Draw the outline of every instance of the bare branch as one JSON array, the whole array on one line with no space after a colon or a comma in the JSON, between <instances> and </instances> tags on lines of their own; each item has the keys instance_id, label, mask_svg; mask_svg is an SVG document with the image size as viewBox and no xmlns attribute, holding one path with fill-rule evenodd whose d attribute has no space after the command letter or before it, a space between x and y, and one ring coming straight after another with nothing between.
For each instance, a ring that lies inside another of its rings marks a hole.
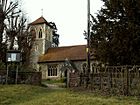
<instances>
[{"instance_id":1,"label":"bare branch","mask_svg":"<svg viewBox=\"0 0 140 105\"><path fill-rule=\"evenodd\" d=\"M12 4L14 3L12 2L11 1L7 9L7 10L5 10L5 14L8 9L9 10L10 9ZM7 5L6 6L7 8Z\"/></svg>"},{"instance_id":2,"label":"bare branch","mask_svg":"<svg viewBox=\"0 0 140 105\"><path fill-rule=\"evenodd\" d=\"M17 24L19 16L18 14L15 18L15 26L14 26L17 30Z\"/></svg>"},{"instance_id":3,"label":"bare branch","mask_svg":"<svg viewBox=\"0 0 140 105\"><path fill-rule=\"evenodd\" d=\"M16 8L17 8L18 4L18 2L14 3L13 5L13 3L9 5L8 9L5 11L6 16L8 14Z\"/></svg>"},{"instance_id":4,"label":"bare branch","mask_svg":"<svg viewBox=\"0 0 140 105\"><path fill-rule=\"evenodd\" d=\"M7 1L9 0L5 0L5 5L3 10L6 11L7 5Z\"/></svg>"}]
</instances>

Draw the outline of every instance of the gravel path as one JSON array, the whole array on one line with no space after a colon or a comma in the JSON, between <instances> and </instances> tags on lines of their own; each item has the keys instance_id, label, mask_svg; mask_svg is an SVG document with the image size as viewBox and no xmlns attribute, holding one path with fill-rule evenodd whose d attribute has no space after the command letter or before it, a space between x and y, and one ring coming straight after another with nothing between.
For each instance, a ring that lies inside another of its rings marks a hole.
<instances>
[{"instance_id":1,"label":"gravel path","mask_svg":"<svg viewBox=\"0 0 140 105\"><path fill-rule=\"evenodd\" d=\"M64 87L60 87L60 85L54 84L45 84L44 85L48 87L46 88L55 89L64 89Z\"/></svg>"}]
</instances>

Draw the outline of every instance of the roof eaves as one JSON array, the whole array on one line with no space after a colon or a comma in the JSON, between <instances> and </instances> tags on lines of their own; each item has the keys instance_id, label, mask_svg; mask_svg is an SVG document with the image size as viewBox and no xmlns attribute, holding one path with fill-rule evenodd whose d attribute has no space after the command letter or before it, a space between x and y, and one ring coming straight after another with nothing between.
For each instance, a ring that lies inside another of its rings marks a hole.
<instances>
[{"instance_id":1,"label":"roof eaves","mask_svg":"<svg viewBox=\"0 0 140 105\"><path fill-rule=\"evenodd\" d=\"M58 60L52 61L54 60L46 61L48 60L44 61L38 61L38 63L46 63L59 62L64 62L66 60ZM72 61L86 61L86 59L76 59L74 60L69 60Z\"/></svg>"}]
</instances>

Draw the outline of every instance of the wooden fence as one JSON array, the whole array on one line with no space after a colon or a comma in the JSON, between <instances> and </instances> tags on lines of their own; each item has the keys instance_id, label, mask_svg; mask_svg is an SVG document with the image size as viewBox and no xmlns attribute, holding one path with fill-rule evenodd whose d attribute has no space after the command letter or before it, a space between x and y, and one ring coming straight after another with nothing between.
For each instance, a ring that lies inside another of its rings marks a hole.
<instances>
[{"instance_id":1,"label":"wooden fence","mask_svg":"<svg viewBox=\"0 0 140 105\"><path fill-rule=\"evenodd\" d=\"M140 66L110 66L112 67L101 68L97 67L88 75L82 74L82 72L79 76L71 77L74 78L69 80L77 81L76 85L77 84L79 84L75 87L81 87L91 90L89 91L100 91L102 93L106 94L123 95L140 95ZM75 85L71 86L69 87L74 87L74 86Z\"/></svg>"}]
</instances>

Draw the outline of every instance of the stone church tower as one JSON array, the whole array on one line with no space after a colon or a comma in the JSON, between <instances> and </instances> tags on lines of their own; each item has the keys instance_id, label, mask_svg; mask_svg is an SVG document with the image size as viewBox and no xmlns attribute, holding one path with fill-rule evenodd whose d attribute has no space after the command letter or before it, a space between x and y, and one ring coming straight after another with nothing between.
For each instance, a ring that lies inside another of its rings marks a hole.
<instances>
[{"instance_id":1,"label":"stone church tower","mask_svg":"<svg viewBox=\"0 0 140 105\"><path fill-rule=\"evenodd\" d=\"M52 42L53 38L52 40L53 34L53 29L51 25L43 18L45 17L41 17L39 18L33 22L29 24L29 31L34 31L35 39L35 41L33 47L31 51L30 61L31 65L34 69L39 70L39 65L37 64L39 56L45 54L48 48L52 47Z\"/></svg>"}]
</instances>

